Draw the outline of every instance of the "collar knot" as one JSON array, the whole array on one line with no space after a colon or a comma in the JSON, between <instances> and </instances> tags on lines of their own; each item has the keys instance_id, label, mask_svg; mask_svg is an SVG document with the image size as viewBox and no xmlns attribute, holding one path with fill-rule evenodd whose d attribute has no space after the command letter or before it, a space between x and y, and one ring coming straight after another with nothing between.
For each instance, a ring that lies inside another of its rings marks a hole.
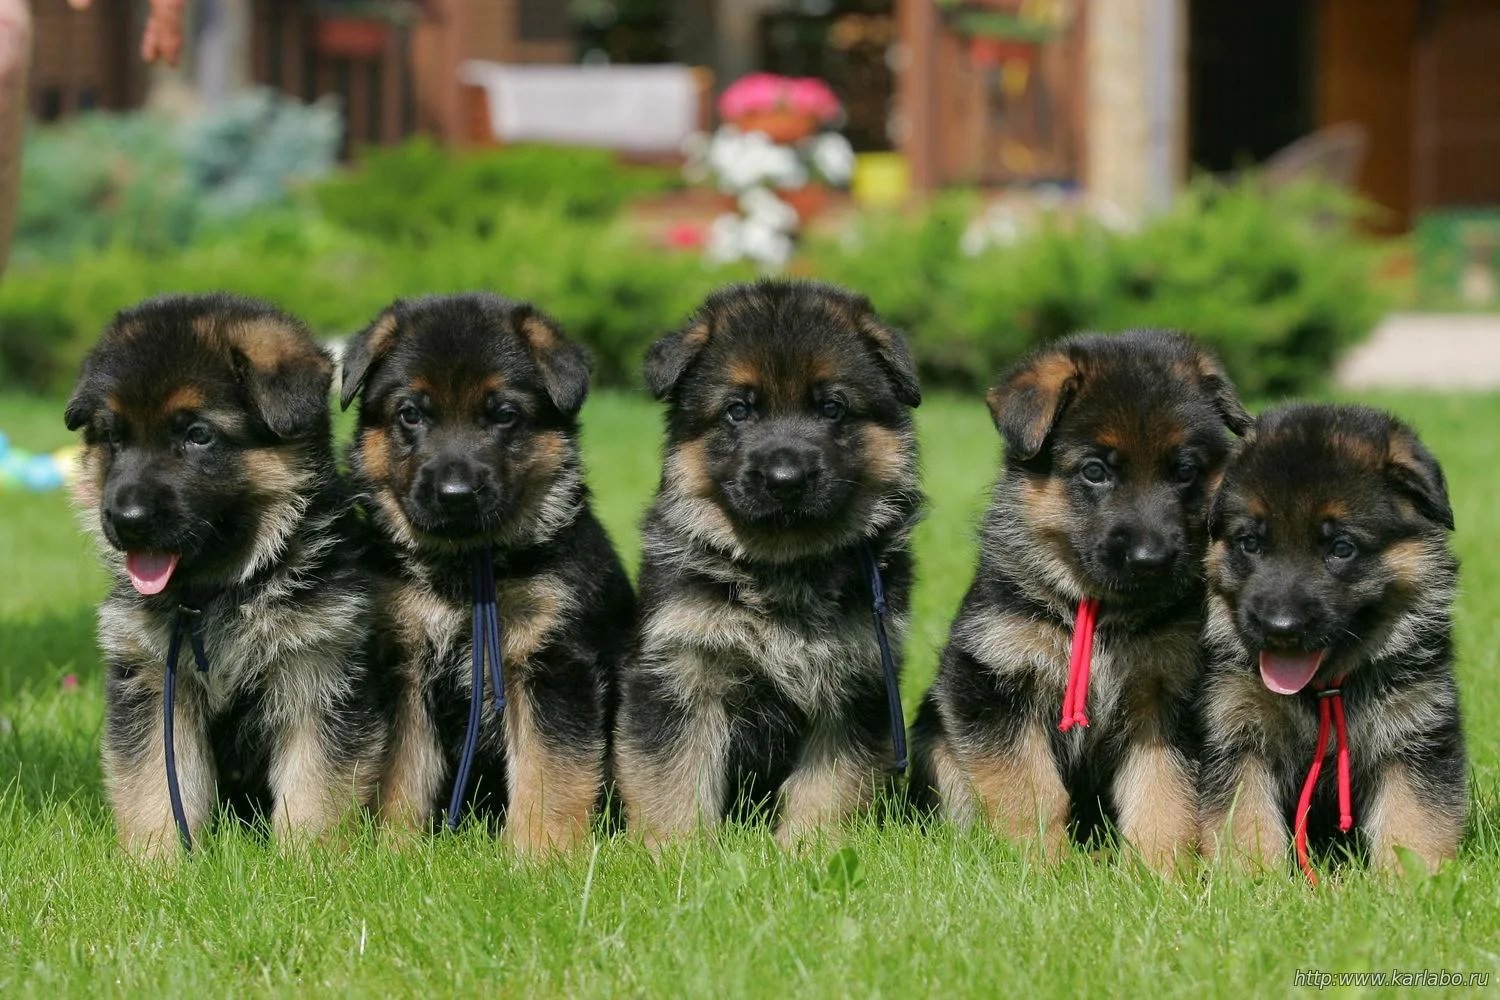
<instances>
[{"instance_id":1,"label":"collar knot","mask_svg":"<svg viewBox=\"0 0 1500 1000\"><path fill-rule=\"evenodd\" d=\"M1343 676L1313 690L1319 714L1319 728L1313 755L1300 795L1294 821L1294 841L1298 862L1310 883L1317 885L1319 880L1311 864L1307 828L1313 798L1332 731L1336 740L1337 793L1340 816L1339 830L1346 833L1355 826L1352 811L1352 781L1349 742L1342 694Z\"/></svg>"},{"instance_id":2,"label":"collar knot","mask_svg":"<svg viewBox=\"0 0 1500 1000\"><path fill-rule=\"evenodd\" d=\"M1068 733L1075 725L1087 728L1090 724L1085 710L1091 674L1099 599L1086 596L1079 604L1075 617L1068 672L1059 731Z\"/></svg>"}]
</instances>

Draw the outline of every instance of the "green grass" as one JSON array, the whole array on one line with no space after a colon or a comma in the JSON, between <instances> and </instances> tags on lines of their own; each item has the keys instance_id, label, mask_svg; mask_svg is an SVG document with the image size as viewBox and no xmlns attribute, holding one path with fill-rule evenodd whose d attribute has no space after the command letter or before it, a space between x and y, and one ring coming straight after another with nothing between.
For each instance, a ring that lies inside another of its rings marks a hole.
<instances>
[{"instance_id":1,"label":"green grass","mask_svg":"<svg viewBox=\"0 0 1500 1000\"><path fill-rule=\"evenodd\" d=\"M367 829L343 846L289 855L236 828L210 835L195 858L176 867L139 866L118 853L101 793L97 751L103 692L91 621L105 582L60 495L0 495L0 924L0 994L322 992L419 995L482 991L518 995L994 995L997 991L1191 996L1293 991L1295 970L1500 969L1500 558L1500 494L1494 489L1500 396L1380 399L1417 424L1449 470L1465 566L1458 618L1459 660L1479 808L1460 861L1432 880L1393 884L1356 872L1318 891L1289 876L1251 879L1216 870L1167 881L1117 861L1080 854L1048 871L982 832L861 827L786 854L761 829L731 829L653 859L627 839L601 839L575 858L527 866L475 830L394 847ZM937 397L919 411L930 515L917 535L919 578L905 689L909 711L924 688L973 564L973 530L999 450L983 406L976 401ZM586 407L586 453L602 516L632 566L639 555L635 527L657 476L659 418L643 397L605 393ZM0 430L32 450L65 445L60 402L0 397Z\"/></svg>"}]
</instances>

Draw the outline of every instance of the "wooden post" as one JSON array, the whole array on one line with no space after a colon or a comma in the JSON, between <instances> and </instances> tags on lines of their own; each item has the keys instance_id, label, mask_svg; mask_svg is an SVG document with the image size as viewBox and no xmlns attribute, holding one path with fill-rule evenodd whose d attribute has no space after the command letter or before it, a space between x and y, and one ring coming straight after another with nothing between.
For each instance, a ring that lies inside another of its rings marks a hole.
<instances>
[{"instance_id":1,"label":"wooden post","mask_svg":"<svg viewBox=\"0 0 1500 1000\"><path fill-rule=\"evenodd\" d=\"M935 78L940 26L939 16L933 0L898 0L898 22L903 54L897 77L897 105L900 117L899 148L907 160L914 189L921 191L931 190L944 181L939 175L938 159L937 110L935 104Z\"/></svg>"}]
</instances>

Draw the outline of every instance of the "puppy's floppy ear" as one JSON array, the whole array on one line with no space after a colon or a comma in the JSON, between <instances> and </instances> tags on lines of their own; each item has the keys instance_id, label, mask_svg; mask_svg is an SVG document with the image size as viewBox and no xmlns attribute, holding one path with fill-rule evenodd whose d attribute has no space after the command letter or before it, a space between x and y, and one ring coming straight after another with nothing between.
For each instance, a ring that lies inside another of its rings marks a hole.
<instances>
[{"instance_id":1,"label":"puppy's floppy ear","mask_svg":"<svg viewBox=\"0 0 1500 1000\"><path fill-rule=\"evenodd\" d=\"M287 316L268 314L234 321L223 332L241 378L262 421L273 434L282 439L293 439L327 426L333 363L304 327Z\"/></svg>"},{"instance_id":2,"label":"puppy's floppy ear","mask_svg":"<svg viewBox=\"0 0 1500 1000\"><path fill-rule=\"evenodd\" d=\"M665 400L672 394L694 360L709 341L711 331L708 318L700 316L693 319L685 328L658 339L648 350L644 364L644 373L647 387L657 400Z\"/></svg>"},{"instance_id":3,"label":"puppy's floppy ear","mask_svg":"<svg viewBox=\"0 0 1500 1000\"><path fill-rule=\"evenodd\" d=\"M374 365L387 353L394 343L399 329L397 309L400 304L399 300L383 311L370 325L350 339L344 348L341 361L340 392L340 409L345 412L367 380Z\"/></svg>"},{"instance_id":4,"label":"puppy's floppy ear","mask_svg":"<svg viewBox=\"0 0 1500 1000\"><path fill-rule=\"evenodd\" d=\"M83 361L78 379L66 405L64 415L67 430L76 431L89 423L100 404L100 394L93 378L93 360L91 355Z\"/></svg>"},{"instance_id":5,"label":"puppy's floppy ear","mask_svg":"<svg viewBox=\"0 0 1500 1000\"><path fill-rule=\"evenodd\" d=\"M1398 421L1393 421L1388 437L1385 471L1388 478L1396 487L1413 501L1419 513L1431 521L1449 530L1454 530L1455 522L1443 472L1437 460L1420 441L1412 430Z\"/></svg>"},{"instance_id":6,"label":"puppy's floppy ear","mask_svg":"<svg viewBox=\"0 0 1500 1000\"><path fill-rule=\"evenodd\" d=\"M1053 349L1035 355L1012 370L987 393L986 399L995 424L1003 439L1007 455L1023 460L1031 459L1040 453L1048 437L1076 390L1082 376L1078 366L1065 350Z\"/></svg>"},{"instance_id":7,"label":"puppy's floppy ear","mask_svg":"<svg viewBox=\"0 0 1500 1000\"><path fill-rule=\"evenodd\" d=\"M567 339L561 328L555 321L529 306L521 306L514 317L520 336L540 369L544 386L552 403L560 412L569 417L576 416L588 394L591 371L591 361L588 351L581 345Z\"/></svg>"},{"instance_id":8,"label":"puppy's floppy ear","mask_svg":"<svg viewBox=\"0 0 1500 1000\"><path fill-rule=\"evenodd\" d=\"M870 345L881 364L898 400L910 407L917 407L921 401L920 387L916 370L905 336L899 331L883 323L866 305L866 311L860 321L860 331Z\"/></svg>"},{"instance_id":9,"label":"puppy's floppy ear","mask_svg":"<svg viewBox=\"0 0 1500 1000\"><path fill-rule=\"evenodd\" d=\"M1254 420L1240 401L1235 387L1218 358L1213 354L1199 345L1195 345L1197 356L1197 372L1200 385L1212 400L1224 423L1237 436L1244 437Z\"/></svg>"}]
</instances>

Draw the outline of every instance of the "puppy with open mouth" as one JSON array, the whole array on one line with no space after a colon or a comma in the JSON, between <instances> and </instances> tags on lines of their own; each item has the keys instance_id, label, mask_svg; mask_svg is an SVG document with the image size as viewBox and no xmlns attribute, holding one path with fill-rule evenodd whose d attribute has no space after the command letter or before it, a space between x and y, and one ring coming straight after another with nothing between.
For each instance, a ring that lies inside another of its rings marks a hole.
<instances>
[{"instance_id":1,"label":"puppy with open mouth","mask_svg":"<svg viewBox=\"0 0 1500 1000\"><path fill-rule=\"evenodd\" d=\"M665 461L658 493L644 525L640 626L636 649L625 670L617 732L618 781L629 825L652 843L761 809L778 813L778 834L785 839L866 809L885 782L893 757L892 706L887 682L898 666L894 652L886 671L872 614L872 593L882 593L895 649L905 628L911 572L908 538L921 506L911 411L921 398L904 337L880 321L864 298L829 286L782 280L725 288L708 299L682 330L657 341L646 358L646 380L654 395L667 403Z\"/></svg>"},{"instance_id":2,"label":"puppy with open mouth","mask_svg":"<svg viewBox=\"0 0 1500 1000\"><path fill-rule=\"evenodd\" d=\"M1339 843L1365 852L1380 869L1397 865L1397 846L1411 849L1431 868L1457 852L1468 812L1466 760L1453 667L1451 608L1458 568L1446 542L1454 520L1441 467L1411 429L1382 412L1363 407L1302 404L1271 411L1260 418L1243 450L1230 465L1212 504L1208 560L1210 668L1198 707L1206 742L1200 782L1204 848L1269 867L1284 865L1289 842L1310 878L1313 849Z\"/></svg>"},{"instance_id":3,"label":"puppy with open mouth","mask_svg":"<svg viewBox=\"0 0 1500 1000\"><path fill-rule=\"evenodd\" d=\"M263 303L220 294L155 298L117 315L88 356L66 410L67 426L83 432L83 457L74 495L114 574L114 584L98 615L107 679L103 761L108 796L125 847L140 854L161 855L192 839L225 803L244 815L267 814L278 836L322 834L373 798L386 732L367 680L364 650L370 622L370 591L355 551L352 506L337 477L330 435L329 393L334 365L300 322ZM184 658L180 685L173 660Z\"/></svg>"},{"instance_id":4,"label":"puppy with open mouth","mask_svg":"<svg viewBox=\"0 0 1500 1000\"><path fill-rule=\"evenodd\" d=\"M395 702L391 752L380 786L380 815L395 827L424 828L446 807L450 824L470 812L505 823L505 837L527 854L571 846L584 837L604 791L614 676L631 640L635 600L622 565L592 509L580 462L578 417L590 386L588 353L536 307L490 294L474 293L396 301L350 343L343 361L342 405L361 399L350 465L373 528L377 589L376 658Z\"/></svg>"},{"instance_id":5,"label":"puppy with open mouth","mask_svg":"<svg viewBox=\"0 0 1500 1000\"><path fill-rule=\"evenodd\" d=\"M1154 867L1170 868L1191 851L1196 839L1195 752L1189 706L1202 671L1202 560L1209 489L1230 454L1230 431L1241 434L1250 422L1223 370L1213 356L1184 336L1154 330L1112 335L1079 335L1042 349L1011 370L988 395L990 409L1004 442L1004 464L982 530L980 564L941 655L939 674L915 721L914 798L960 823L983 819L1012 838L1040 842L1054 856L1072 832L1085 841L1106 820Z\"/></svg>"}]
</instances>

